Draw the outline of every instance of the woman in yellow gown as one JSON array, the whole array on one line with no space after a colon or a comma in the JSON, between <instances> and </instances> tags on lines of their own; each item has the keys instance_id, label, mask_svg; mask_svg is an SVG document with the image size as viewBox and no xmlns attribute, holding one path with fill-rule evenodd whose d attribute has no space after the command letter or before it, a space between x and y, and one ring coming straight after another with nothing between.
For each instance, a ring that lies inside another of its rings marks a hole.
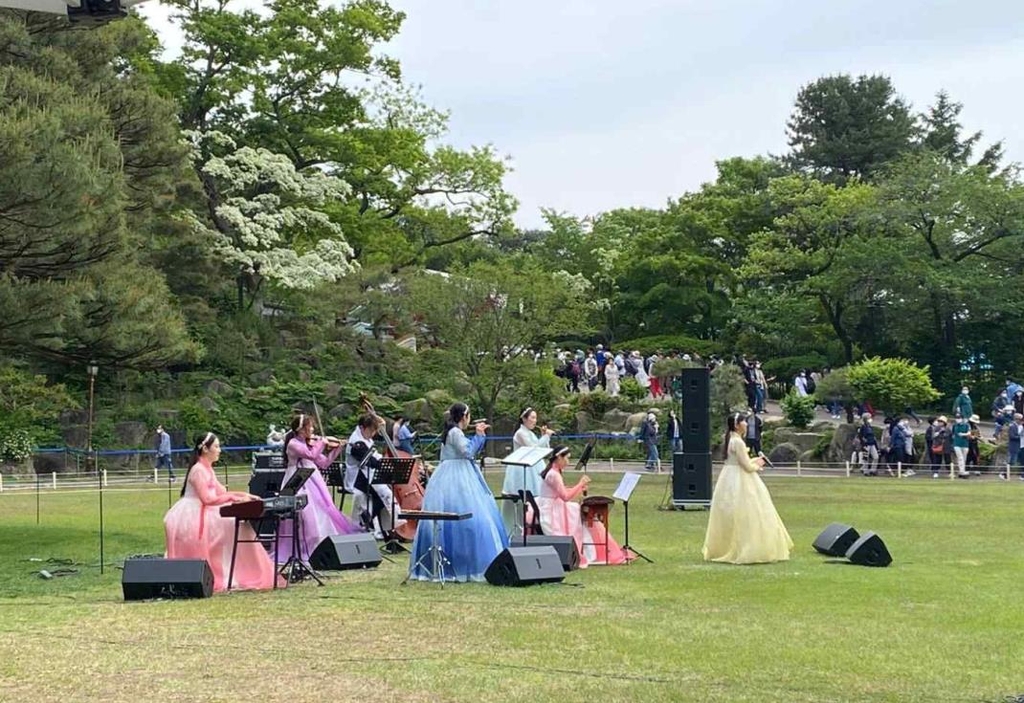
<instances>
[{"instance_id":1,"label":"woman in yellow gown","mask_svg":"<svg viewBox=\"0 0 1024 703\"><path fill-rule=\"evenodd\" d=\"M765 563L788 560L793 543L773 504L769 492L758 474L763 469L764 459L751 459L744 441L747 425L745 415L737 413L729 417L724 450L725 463L715 486L703 551L704 560L737 564Z\"/></svg>"}]
</instances>

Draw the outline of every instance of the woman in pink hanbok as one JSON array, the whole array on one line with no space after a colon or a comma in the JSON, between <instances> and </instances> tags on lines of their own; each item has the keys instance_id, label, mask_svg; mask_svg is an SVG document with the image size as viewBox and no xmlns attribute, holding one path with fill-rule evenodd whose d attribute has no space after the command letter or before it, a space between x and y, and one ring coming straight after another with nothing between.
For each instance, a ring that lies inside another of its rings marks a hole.
<instances>
[{"instance_id":1,"label":"woman in pink hanbok","mask_svg":"<svg viewBox=\"0 0 1024 703\"><path fill-rule=\"evenodd\" d=\"M164 519L167 557L179 559L204 559L210 565L214 578L214 591L226 591L234 538L235 520L220 516L220 507L228 504L260 499L247 493L227 491L217 479L212 467L219 457L221 452L219 440L212 432L198 437L195 446L195 461L186 475L180 498L167 512ZM274 585L275 567L268 553L259 543L239 542L231 588L248 589L270 589ZM241 523L239 540L255 540L255 535L248 523Z\"/></svg>"},{"instance_id":2,"label":"woman in pink hanbok","mask_svg":"<svg viewBox=\"0 0 1024 703\"><path fill-rule=\"evenodd\" d=\"M337 509L321 472L316 470L297 493L308 495L308 504L299 513L301 543L299 547L301 554L295 556L302 561L307 561L320 542L332 535L357 533L364 531ZM285 454L287 461L287 468L281 484L286 484L299 467L325 469L335 461L346 443L332 437L318 438L313 435L313 417L301 413L293 419L290 430L285 437ZM279 528L279 551L275 558L278 563L285 563L291 554L292 520L281 520Z\"/></svg>"},{"instance_id":3,"label":"woman in pink hanbok","mask_svg":"<svg viewBox=\"0 0 1024 703\"><path fill-rule=\"evenodd\" d=\"M585 475L571 488L567 488L563 479L563 472L569 463L569 447L557 447L549 459L548 466L541 473L542 483L537 503L541 528L545 535L572 536L580 553L580 568L593 564L622 564L632 557L616 543L600 521L594 520L588 524L582 519L580 503L575 499L584 493L591 477Z\"/></svg>"}]
</instances>

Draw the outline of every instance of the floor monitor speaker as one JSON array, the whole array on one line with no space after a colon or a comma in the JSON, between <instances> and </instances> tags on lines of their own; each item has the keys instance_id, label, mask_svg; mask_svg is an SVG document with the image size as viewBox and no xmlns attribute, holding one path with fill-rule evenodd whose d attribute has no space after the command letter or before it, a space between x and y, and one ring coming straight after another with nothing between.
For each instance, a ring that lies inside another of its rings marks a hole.
<instances>
[{"instance_id":1,"label":"floor monitor speaker","mask_svg":"<svg viewBox=\"0 0 1024 703\"><path fill-rule=\"evenodd\" d=\"M214 579L212 571L206 560L192 559L139 558L125 560L122 576L122 588L125 601L164 598L208 598L214 593Z\"/></svg>"},{"instance_id":2,"label":"floor monitor speaker","mask_svg":"<svg viewBox=\"0 0 1024 703\"><path fill-rule=\"evenodd\" d=\"M310 566L316 570L329 571L346 570L364 568L373 568L379 566L383 559L373 535L369 533L361 533L349 535L334 535L324 538L309 558Z\"/></svg>"},{"instance_id":3,"label":"floor monitor speaker","mask_svg":"<svg viewBox=\"0 0 1024 703\"><path fill-rule=\"evenodd\" d=\"M580 553L574 538L569 536L527 535L527 546L551 546L556 550L562 565L563 570L567 572L578 569L580 562Z\"/></svg>"},{"instance_id":4,"label":"floor monitor speaker","mask_svg":"<svg viewBox=\"0 0 1024 703\"><path fill-rule=\"evenodd\" d=\"M829 556L844 557L847 551L857 540L860 536L857 530L851 526L840 523L832 523L823 530L814 541L813 546L816 551Z\"/></svg>"},{"instance_id":5,"label":"floor monitor speaker","mask_svg":"<svg viewBox=\"0 0 1024 703\"><path fill-rule=\"evenodd\" d=\"M847 559L854 564L873 567L886 567L892 563L892 558L886 546L880 537L873 532L867 532L851 545L846 554Z\"/></svg>"},{"instance_id":6,"label":"floor monitor speaker","mask_svg":"<svg viewBox=\"0 0 1024 703\"><path fill-rule=\"evenodd\" d=\"M564 572L561 561L554 547L548 546L528 547L510 547L501 552L486 569L485 578L489 584L500 586L523 586L564 581Z\"/></svg>"}]
</instances>

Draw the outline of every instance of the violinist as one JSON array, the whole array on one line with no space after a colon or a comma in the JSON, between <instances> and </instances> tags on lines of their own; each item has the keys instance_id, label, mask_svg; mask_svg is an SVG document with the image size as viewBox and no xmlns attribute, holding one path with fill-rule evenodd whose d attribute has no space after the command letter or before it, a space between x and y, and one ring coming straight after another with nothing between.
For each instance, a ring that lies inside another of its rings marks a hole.
<instances>
[{"instance_id":1,"label":"violinist","mask_svg":"<svg viewBox=\"0 0 1024 703\"><path fill-rule=\"evenodd\" d=\"M373 471L379 467L382 456L374 448L374 439L379 431L383 429L383 419L367 412L360 417L356 428L349 438L346 453L345 488L353 494L353 513L368 530L373 530L378 538L382 538L400 527L404 521L394 519L391 513L393 500L392 487L384 484L372 484ZM400 506L396 500L395 504L396 512Z\"/></svg>"},{"instance_id":2,"label":"violinist","mask_svg":"<svg viewBox=\"0 0 1024 703\"><path fill-rule=\"evenodd\" d=\"M328 488L320 471L315 471L298 492L308 495L308 504L299 514L303 554L295 556L305 561L322 540L332 535L357 533L361 531L357 525L341 514L334 504ZM289 432L285 435L283 452L288 465L281 485L285 485L298 468L309 468L326 469L335 460L342 450L344 443L333 437L318 437L314 435L313 417L305 414L300 414L293 419ZM290 538L292 529L291 520L282 520L279 530L279 545L291 545ZM277 562L282 563L288 560L288 553L278 552Z\"/></svg>"}]
</instances>

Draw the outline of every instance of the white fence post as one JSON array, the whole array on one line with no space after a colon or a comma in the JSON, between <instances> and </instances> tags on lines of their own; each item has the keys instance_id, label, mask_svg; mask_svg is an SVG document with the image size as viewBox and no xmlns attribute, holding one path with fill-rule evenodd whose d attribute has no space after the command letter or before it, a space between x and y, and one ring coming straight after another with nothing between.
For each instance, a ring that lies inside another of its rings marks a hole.
<instances>
[{"instance_id":1,"label":"white fence post","mask_svg":"<svg viewBox=\"0 0 1024 703\"><path fill-rule=\"evenodd\" d=\"M3 475L4 474L0 473L0 493L4 492L3 491Z\"/></svg>"},{"instance_id":2,"label":"white fence post","mask_svg":"<svg viewBox=\"0 0 1024 703\"><path fill-rule=\"evenodd\" d=\"M802 470L801 461L802 460L798 459L796 464L797 472L797 477L801 476Z\"/></svg>"},{"instance_id":3,"label":"white fence post","mask_svg":"<svg viewBox=\"0 0 1024 703\"><path fill-rule=\"evenodd\" d=\"M610 460L609 458L611 472L614 473L614 458L610 456Z\"/></svg>"},{"instance_id":4,"label":"white fence post","mask_svg":"<svg viewBox=\"0 0 1024 703\"><path fill-rule=\"evenodd\" d=\"M56 472L52 472L51 477L53 491L57 489L57 476Z\"/></svg>"},{"instance_id":5,"label":"white fence post","mask_svg":"<svg viewBox=\"0 0 1024 703\"><path fill-rule=\"evenodd\" d=\"M107 472L106 470L102 470L102 483L104 487L108 486L107 476Z\"/></svg>"},{"instance_id":6,"label":"white fence post","mask_svg":"<svg viewBox=\"0 0 1024 703\"><path fill-rule=\"evenodd\" d=\"M845 469L846 477L849 478L851 474L851 465L848 459L845 463Z\"/></svg>"},{"instance_id":7,"label":"white fence post","mask_svg":"<svg viewBox=\"0 0 1024 703\"><path fill-rule=\"evenodd\" d=\"M159 483L159 481L158 468L154 468L153 471L153 483L155 484Z\"/></svg>"},{"instance_id":8,"label":"white fence post","mask_svg":"<svg viewBox=\"0 0 1024 703\"><path fill-rule=\"evenodd\" d=\"M898 460L897 465L897 476L898 478L902 478L902 462Z\"/></svg>"}]
</instances>

